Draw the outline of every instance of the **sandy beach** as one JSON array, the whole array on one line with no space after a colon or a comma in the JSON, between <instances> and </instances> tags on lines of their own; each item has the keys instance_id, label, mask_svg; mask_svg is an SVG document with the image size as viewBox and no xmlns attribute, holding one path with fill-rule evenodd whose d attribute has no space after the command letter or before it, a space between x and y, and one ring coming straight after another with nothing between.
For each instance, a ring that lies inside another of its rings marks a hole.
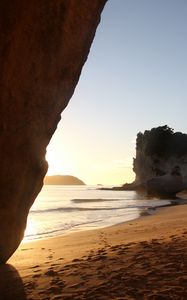
<instances>
[{"instance_id":1,"label":"sandy beach","mask_svg":"<svg viewBox=\"0 0 187 300\"><path fill-rule=\"evenodd\" d=\"M182 205L161 209L151 216L142 217L136 220L102 229L75 233L64 236L22 244L8 262L8 264L0 267L0 288L1 292L0 299L24 299L31 300L40 299L44 300L51 299L90 299L94 300L99 299L187 299L187 205Z\"/></svg>"}]
</instances>

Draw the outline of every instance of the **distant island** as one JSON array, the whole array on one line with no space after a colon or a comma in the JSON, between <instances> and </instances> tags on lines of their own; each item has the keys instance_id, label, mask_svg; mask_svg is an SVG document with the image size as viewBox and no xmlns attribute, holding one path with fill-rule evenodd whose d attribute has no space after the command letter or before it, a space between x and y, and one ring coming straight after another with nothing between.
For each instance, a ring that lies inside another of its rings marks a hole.
<instances>
[{"instance_id":1,"label":"distant island","mask_svg":"<svg viewBox=\"0 0 187 300\"><path fill-rule=\"evenodd\" d=\"M52 176L46 176L44 179L44 185L85 185L85 183L81 180L76 177L69 175L54 175Z\"/></svg>"}]
</instances>

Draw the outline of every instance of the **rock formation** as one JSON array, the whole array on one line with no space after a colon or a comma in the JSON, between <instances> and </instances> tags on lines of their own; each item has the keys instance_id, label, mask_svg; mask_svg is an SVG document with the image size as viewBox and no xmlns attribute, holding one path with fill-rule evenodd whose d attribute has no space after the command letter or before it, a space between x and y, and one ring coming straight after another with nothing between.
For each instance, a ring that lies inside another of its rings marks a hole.
<instances>
[{"instance_id":1,"label":"rock formation","mask_svg":"<svg viewBox=\"0 0 187 300\"><path fill-rule=\"evenodd\" d=\"M43 184L43 179L47 169L45 158L46 148L52 136L61 117L61 112L65 108L73 93L81 72L82 67L86 61L95 32L100 19L100 14L107 0L96 0L92 1L84 0L60 0L56 1L44 0L0 0L0 97L1 101L0 118L0 212L0 262L5 262L17 248L23 238L28 212Z\"/></svg>"},{"instance_id":2,"label":"rock formation","mask_svg":"<svg viewBox=\"0 0 187 300\"><path fill-rule=\"evenodd\" d=\"M146 184L146 188L148 195L154 195L164 197L175 197L176 195L176 193L181 192L185 187L183 178L178 167L175 167L171 172L170 174L168 173L164 175L158 176L156 176L148 180ZM175 169L178 169L178 172L175 171Z\"/></svg>"},{"instance_id":3,"label":"rock formation","mask_svg":"<svg viewBox=\"0 0 187 300\"><path fill-rule=\"evenodd\" d=\"M149 181L153 178L158 177L156 181L154 179L154 183L158 186L158 182L165 187L167 192L166 185L169 189L170 182L172 182L173 190L180 190L187 186L187 134L183 134L179 132L174 133L173 129L172 129L165 125L149 130L147 130L143 133L138 133L136 143L136 157L134 161L133 169L136 175L134 185L142 185L146 187L148 181L152 183L153 188L153 181ZM177 169L180 170L180 174L175 175L172 171ZM174 181L176 185L174 189L174 187ZM163 188L160 186L161 190Z\"/></svg>"}]
</instances>

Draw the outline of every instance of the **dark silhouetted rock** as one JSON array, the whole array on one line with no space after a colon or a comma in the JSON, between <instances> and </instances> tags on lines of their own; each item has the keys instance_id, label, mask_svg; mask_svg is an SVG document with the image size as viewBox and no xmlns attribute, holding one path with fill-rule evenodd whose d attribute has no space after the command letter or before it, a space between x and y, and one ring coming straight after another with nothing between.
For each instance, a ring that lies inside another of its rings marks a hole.
<instances>
[{"instance_id":1,"label":"dark silhouetted rock","mask_svg":"<svg viewBox=\"0 0 187 300\"><path fill-rule=\"evenodd\" d=\"M187 187L187 135L179 132L174 133L173 129L171 129L166 125L147 130L143 133L138 133L136 143L136 157L134 161L133 169L136 175L136 178L134 184L136 185L145 186L148 190L149 193L153 193L173 195Z\"/></svg>"},{"instance_id":2,"label":"dark silhouetted rock","mask_svg":"<svg viewBox=\"0 0 187 300\"><path fill-rule=\"evenodd\" d=\"M46 0L0 0L0 97L1 101L0 118L0 248L0 262L5 262L17 248L23 237L29 210L43 184L43 179L47 170L47 164L45 160L46 148L54 132L61 117L61 113L68 103L73 93L81 72L82 67L86 61L95 32L100 19L100 15L106 0L96 0L92 1L84 0L60 0L56 1Z\"/></svg>"},{"instance_id":3,"label":"dark silhouetted rock","mask_svg":"<svg viewBox=\"0 0 187 300\"><path fill-rule=\"evenodd\" d=\"M185 189L183 178L180 174L175 174L170 173L172 174L161 175L163 176L157 176L152 178L147 181L146 186L147 191L149 195L167 196L174 197L175 197L176 193L178 193Z\"/></svg>"}]
</instances>

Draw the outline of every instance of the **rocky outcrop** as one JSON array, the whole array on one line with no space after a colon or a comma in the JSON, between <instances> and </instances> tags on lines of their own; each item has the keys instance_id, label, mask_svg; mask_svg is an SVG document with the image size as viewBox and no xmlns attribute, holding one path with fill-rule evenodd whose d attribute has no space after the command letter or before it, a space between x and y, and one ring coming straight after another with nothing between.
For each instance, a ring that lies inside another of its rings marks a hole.
<instances>
[{"instance_id":1,"label":"rocky outcrop","mask_svg":"<svg viewBox=\"0 0 187 300\"><path fill-rule=\"evenodd\" d=\"M172 175L174 174L165 174L167 175L157 176L152 178L148 180L146 184L146 188L148 195L158 195L163 197L167 196L166 197L170 196L171 197L175 197L176 193L178 193L185 189L183 178L180 174Z\"/></svg>"},{"instance_id":2,"label":"rocky outcrop","mask_svg":"<svg viewBox=\"0 0 187 300\"><path fill-rule=\"evenodd\" d=\"M141 185L147 187L147 182L149 182L148 189L151 190L157 187L157 189L165 191L174 190L181 190L187 186L187 135L179 132L174 133L173 129L172 129L167 126L163 126L147 130L143 133L138 133L136 143L136 157L134 161L133 169L136 175L134 185ZM178 169L180 174L175 175L172 171ZM155 180L156 176L158 178Z\"/></svg>"},{"instance_id":3,"label":"rocky outcrop","mask_svg":"<svg viewBox=\"0 0 187 300\"><path fill-rule=\"evenodd\" d=\"M96 28L100 20L100 15L106 0L96 0L92 1L82 0L78 1L72 0L60 0L56 1L42 0L27 1L23 0L1 0L0 5L0 95L1 102L0 117L0 226L0 262L5 262L17 248L23 237L28 212L43 184L43 179L47 169L45 158L46 148L61 116L61 112L65 108L73 93L79 78L82 67L86 61Z\"/></svg>"}]
</instances>

